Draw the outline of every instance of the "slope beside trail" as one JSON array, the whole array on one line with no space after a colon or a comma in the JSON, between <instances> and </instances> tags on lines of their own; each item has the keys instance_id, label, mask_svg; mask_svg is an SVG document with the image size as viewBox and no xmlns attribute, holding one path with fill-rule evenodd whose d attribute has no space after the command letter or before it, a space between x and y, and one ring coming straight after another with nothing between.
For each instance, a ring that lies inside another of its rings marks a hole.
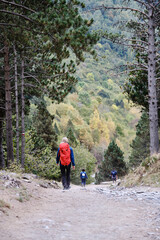
<instances>
[{"instance_id":1,"label":"slope beside trail","mask_svg":"<svg viewBox=\"0 0 160 240\"><path fill-rule=\"evenodd\" d=\"M160 189L153 190L141 189L131 189L127 190L122 188L120 189L114 188L111 190L108 186L87 185L85 189L80 186L72 186L70 190L63 191L61 188L57 189L51 188L42 188L36 183L23 183L23 189L30 198L28 201L21 202L16 199L20 190L0 188L0 199L2 199L9 203L11 207L6 213L0 212L0 240L78 240L82 239L91 240L135 240L160 239L160 205Z\"/></svg>"}]
</instances>

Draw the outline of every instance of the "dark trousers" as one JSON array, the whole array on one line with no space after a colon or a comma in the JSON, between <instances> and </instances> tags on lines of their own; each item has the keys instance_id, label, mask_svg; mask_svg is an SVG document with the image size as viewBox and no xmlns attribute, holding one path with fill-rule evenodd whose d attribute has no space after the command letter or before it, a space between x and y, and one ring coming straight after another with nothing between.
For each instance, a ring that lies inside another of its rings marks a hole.
<instances>
[{"instance_id":1,"label":"dark trousers","mask_svg":"<svg viewBox=\"0 0 160 240\"><path fill-rule=\"evenodd\" d=\"M69 165L65 166L64 165L60 165L61 172L62 182L64 188L68 188L70 185L70 177L71 163Z\"/></svg>"},{"instance_id":2,"label":"dark trousers","mask_svg":"<svg viewBox=\"0 0 160 240\"><path fill-rule=\"evenodd\" d=\"M116 182L116 176L112 176L113 183L115 180Z\"/></svg>"},{"instance_id":3,"label":"dark trousers","mask_svg":"<svg viewBox=\"0 0 160 240\"><path fill-rule=\"evenodd\" d=\"M81 179L81 183L83 187L84 186L85 188L86 180L87 179Z\"/></svg>"}]
</instances>

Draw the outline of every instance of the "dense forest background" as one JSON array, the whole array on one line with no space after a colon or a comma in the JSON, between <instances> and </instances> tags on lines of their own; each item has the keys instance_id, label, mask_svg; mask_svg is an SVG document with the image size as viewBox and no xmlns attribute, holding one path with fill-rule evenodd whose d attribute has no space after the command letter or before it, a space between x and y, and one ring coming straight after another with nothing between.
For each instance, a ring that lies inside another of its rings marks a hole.
<instances>
[{"instance_id":1,"label":"dense forest background","mask_svg":"<svg viewBox=\"0 0 160 240\"><path fill-rule=\"evenodd\" d=\"M57 128L62 137L62 135L66 134L70 127L77 141L81 143L95 155L99 162L103 159L103 154L110 142L113 138L124 153L126 162L127 161L131 151L130 145L135 136L135 127L140 117L140 108L133 106L132 102L127 99L125 94L123 94L123 86L127 80L127 75L118 73L117 72L116 67L122 66L122 71L125 64L133 59L133 52L127 47L115 44L103 38L101 38L96 45L95 48L97 55L97 60L93 59L91 56L87 55L85 61L77 68L76 77L79 79L77 85L72 89L72 93L69 94L61 104L52 104L48 99L48 109L51 114L55 115L54 124L55 128ZM102 30L111 32L116 31L113 26L120 21L129 21L131 14L122 12L118 15L112 10L108 12L96 11L90 12L89 10L94 8L97 3L96 1L85 1L86 8L89 12L83 12L83 15L89 19L93 18L94 22L91 28L91 31L98 31ZM112 4L119 5L121 1L110 1ZM100 6L104 1L100 1ZM113 71L109 71L109 69L113 69Z\"/></svg>"},{"instance_id":2,"label":"dense forest background","mask_svg":"<svg viewBox=\"0 0 160 240\"><path fill-rule=\"evenodd\" d=\"M126 96L123 92L123 86L127 80L127 74L120 74L121 70L123 71L123 67L128 61L132 61L134 54L129 48L121 45L115 44L108 40L102 37L94 47L97 55L96 60L88 54L85 55L85 61L78 66L75 74L78 80L78 82L65 99L60 103L54 103L48 98L46 98L47 109L52 116L54 116L53 125L54 129L58 136L57 144L60 143L63 136L67 136L70 140L70 144L75 148L75 152L79 150L78 144L84 152L83 160L84 164L81 165L86 167L87 154L92 154L95 158L95 169L104 159L104 155L111 141L115 140L116 144L120 147L124 154L125 163L129 161L129 157L131 153L131 147L130 145L136 134L136 125L141 115L139 107L135 107L132 102L128 100ZM122 12L118 14L112 10L108 12L104 12L100 10L92 11L98 2L94 1L85 1L85 9L81 11L82 16L85 18L94 20L93 24L90 29L91 32L102 31L116 32L118 28L114 26L124 20L129 21L131 16L130 13ZM29 119L31 119L36 112L35 104L33 104L30 112ZM122 1L109 1L113 5L119 5ZM105 1L99 1L100 6ZM118 72L116 68L122 66ZM80 157L78 155L77 161L78 163ZM113 71L109 71L109 69L113 69Z\"/></svg>"},{"instance_id":3,"label":"dense forest background","mask_svg":"<svg viewBox=\"0 0 160 240\"><path fill-rule=\"evenodd\" d=\"M70 144L74 150L76 165L76 169L72 174L73 183L79 183L79 175L81 168L85 168L89 177L88 182L93 181L92 176L105 169L102 180L109 177L111 168L117 168L123 176L129 168L139 165L149 153L149 135L148 108L146 74L140 69L137 73L135 69L130 75L131 68L126 70L126 65L137 60L136 64L146 63L146 55L140 54L139 50L133 50L123 39L121 44L108 38L109 34L115 41L120 35L129 38L137 31L134 23L139 18L141 24L141 19L139 15L134 14L130 11L115 11L111 8L120 8L125 2L121 0L110 0L106 1L86 0L84 6L83 1L64 1L60 0L50 1L46 0L47 8L43 2L39 5L35 1L32 7L32 2L28 1L26 6L3 1L0 2L4 16L0 20L3 27L0 54L1 66L0 91L1 99L0 106L1 110L0 121L0 167L16 170L22 167L26 172L32 172L51 179L60 179L60 172L55 163L56 153L62 137L67 136ZM136 1L126 1L132 9L141 8ZM106 11L101 7L104 3L112 7ZM132 32L123 27L127 22ZM5 119L4 102L6 110L6 123ZM145 37L141 43L146 44ZM133 46L137 44L133 38ZM12 17L11 10L15 11ZM6 98L9 91L10 97ZM4 85L3 78L6 80Z\"/></svg>"}]
</instances>

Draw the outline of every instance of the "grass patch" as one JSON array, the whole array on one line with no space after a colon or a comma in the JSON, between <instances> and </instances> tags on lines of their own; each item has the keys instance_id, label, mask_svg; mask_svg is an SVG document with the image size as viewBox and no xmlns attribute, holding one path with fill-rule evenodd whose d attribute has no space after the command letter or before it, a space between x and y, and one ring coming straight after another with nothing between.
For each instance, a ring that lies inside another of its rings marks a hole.
<instances>
[{"instance_id":1,"label":"grass patch","mask_svg":"<svg viewBox=\"0 0 160 240\"><path fill-rule=\"evenodd\" d=\"M0 208L10 208L8 209L12 208L10 206L10 204L6 203L4 200L0 200Z\"/></svg>"},{"instance_id":2,"label":"grass patch","mask_svg":"<svg viewBox=\"0 0 160 240\"><path fill-rule=\"evenodd\" d=\"M131 187L140 185L156 187L160 187L160 156L159 154L148 158L146 158L139 167L132 171L123 179L122 184L123 185L126 187Z\"/></svg>"},{"instance_id":3,"label":"grass patch","mask_svg":"<svg viewBox=\"0 0 160 240\"><path fill-rule=\"evenodd\" d=\"M19 196L20 197L16 198L19 202L22 202L29 201L29 200L31 196L31 195L26 192L28 191L23 190L25 191L21 191L19 192Z\"/></svg>"}]
</instances>

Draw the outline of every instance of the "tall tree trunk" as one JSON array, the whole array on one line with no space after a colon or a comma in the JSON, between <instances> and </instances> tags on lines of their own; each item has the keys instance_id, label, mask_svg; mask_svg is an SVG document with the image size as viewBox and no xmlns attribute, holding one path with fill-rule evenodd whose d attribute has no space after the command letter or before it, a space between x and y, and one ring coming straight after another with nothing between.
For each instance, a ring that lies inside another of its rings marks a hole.
<instances>
[{"instance_id":1,"label":"tall tree trunk","mask_svg":"<svg viewBox=\"0 0 160 240\"><path fill-rule=\"evenodd\" d=\"M0 169L3 169L5 166L5 162L3 148L3 126L5 119L5 105L4 107L5 103L4 105L5 101L5 97L4 88L3 84L1 84L0 95Z\"/></svg>"},{"instance_id":2,"label":"tall tree trunk","mask_svg":"<svg viewBox=\"0 0 160 240\"><path fill-rule=\"evenodd\" d=\"M22 140L21 155L21 162L22 168L24 168L25 156L25 124L24 119L25 115L24 111L25 107L24 94L24 61L23 56L22 54L21 70L22 71L21 78L22 78L21 81L22 81L21 86L21 91L22 107Z\"/></svg>"},{"instance_id":3,"label":"tall tree trunk","mask_svg":"<svg viewBox=\"0 0 160 240\"><path fill-rule=\"evenodd\" d=\"M152 155L156 153L158 153L159 147L158 125L158 114L157 101L156 82L156 58L155 39L155 25L153 15L153 9L154 8L150 7L149 12L148 32L148 79L148 83L149 107L149 111L150 131L150 154Z\"/></svg>"},{"instance_id":4,"label":"tall tree trunk","mask_svg":"<svg viewBox=\"0 0 160 240\"><path fill-rule=\"evenodd\" d=\"M4 45L4 68L5 74L4 72L5 80L5 101L6 119L6 132L7 150L7 167L12 160L12 162L14 161L13 148L13 141L12 124L12 114L11 97L11 90L10 75L9 58L9 48L7 40L5 40Z\"/></svg>"},{"instance_id":5,"label":"tall tree trunk","mask_svg":"<svg viewBox=\"0 0 160 240\"><path fill-rule=\"evenodd\" d=\"M3 140L3 121L4 120L0 119L0 169L3 169L5 166L4 156L3 149L3 144L2 146Z\"/></svg>"},{"instance_id":6,"label":"tall tree trunk","mask_svg":"<svg viewBox=\"0 0 160 240\"><path fill-rule=\"evenodd\" d=\"M17 163L19 163L19 112L18 97L18 79L17 75L18 77L17 70L17 53L15 45L13 46L14 52L14 59L15 75L15 89L16 105L16 155Z\"/></svg>"}]
</instances>

